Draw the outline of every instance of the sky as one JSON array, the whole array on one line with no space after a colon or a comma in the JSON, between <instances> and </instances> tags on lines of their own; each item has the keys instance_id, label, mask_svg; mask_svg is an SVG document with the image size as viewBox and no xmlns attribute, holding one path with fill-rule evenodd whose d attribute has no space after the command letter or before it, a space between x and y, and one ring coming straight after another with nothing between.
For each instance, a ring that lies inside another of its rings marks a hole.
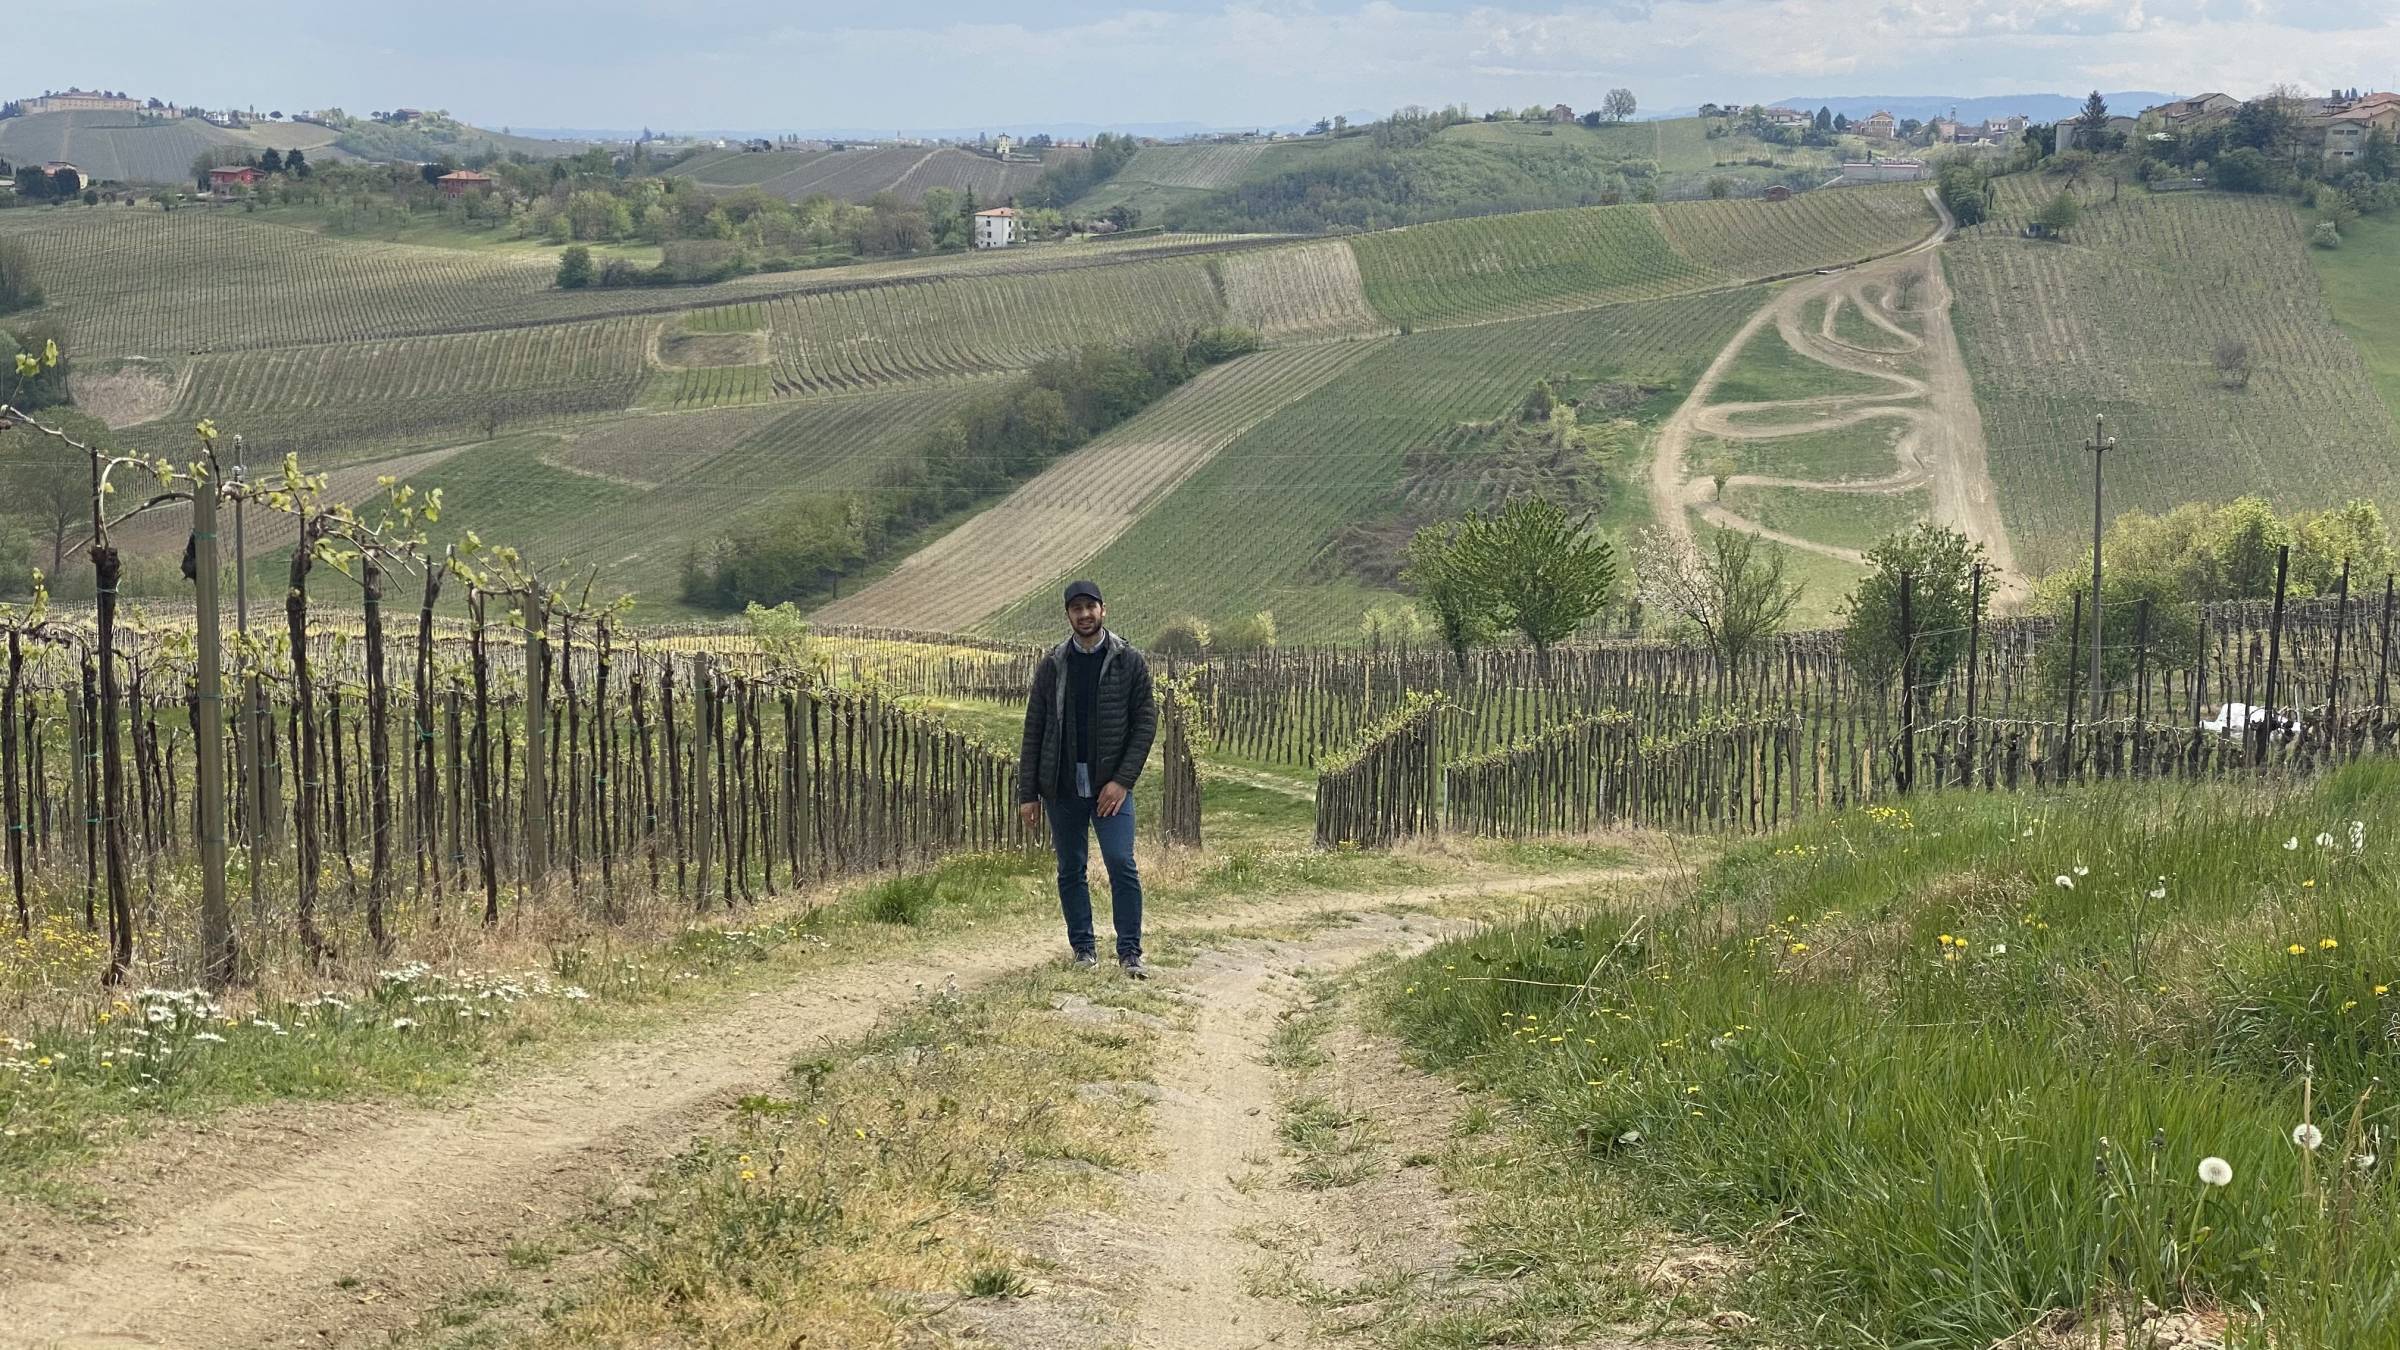
<instances>
[{"instance_id":1,"label":"sky","mask_svg":"<svg viewBox=\"0 0 2400 1350\"><path fill-rule=\"evenodd\" d=\"M1418 104L1595 106L1609 87L1631 87L1645 108L1760 102L1795 93L1983 95L2129 88L2250 95L2282 82L2311 89L2400 85L2400 0L1604 0L1600 3L1466 3L1461 0L1078 0L919 0L831 5L800 0L419 0L400 5L252 0L233 8L180 0L47 0L8 20L7 84L106 87L181 103L365 112L395 106L443 108L477 125L669 129L952 128L1034 123L1269 125Z\"/></svg>"}]
</instances>

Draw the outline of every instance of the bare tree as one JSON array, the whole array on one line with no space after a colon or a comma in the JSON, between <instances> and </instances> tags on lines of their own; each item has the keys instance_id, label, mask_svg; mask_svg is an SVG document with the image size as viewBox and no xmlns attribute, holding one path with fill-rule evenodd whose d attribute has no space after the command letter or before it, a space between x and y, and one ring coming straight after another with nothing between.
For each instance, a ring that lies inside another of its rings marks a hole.
<instances>
[{"instance_id":1,"label":"bare tree","mask_svg":"<svg viewBox=\"0 0 2400 1350\"><path fill-rule=\"evenodd\" d=\"M1664 613L1714 652L1729 691L1739 662L1779 631L1803 595L1801 586L1784 582L1785 558L1781 551L1766 547L1758 535L1737 530L1717 530L1705 544L1662 532L1647 533L1637 547L1635 567L1644 608Z\"/></svg>"},{"instance_id":2,"label":"bare tree","mask_svg":"<svg viewBox=\"0 0 2400 1350\"><path fill-rule=\"evenodd\" d=\"M2214 363L2220 382L2225 388L2245 389L2252 372L2252 354L2247 340L2236 337L2227 337L2219 340L2214 348Z\"/></svg>"}]
</instances>

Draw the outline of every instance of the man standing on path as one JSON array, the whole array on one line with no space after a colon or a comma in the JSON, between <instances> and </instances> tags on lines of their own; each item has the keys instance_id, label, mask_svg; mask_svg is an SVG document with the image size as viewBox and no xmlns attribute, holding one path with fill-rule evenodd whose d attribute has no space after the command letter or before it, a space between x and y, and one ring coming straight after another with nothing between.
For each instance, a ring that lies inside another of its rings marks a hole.
<instances>
[{"instance_id":1,"label":"man standing on path","mask_svg":"<svg viewBox=\"0 0 2400 1350\"><path fill-rule=\"evenodd\" d=\"M1142 891L1134 856L1135 815L1132 791L1145 765L1156 730L1157 716L1150 673L1142 654L1105 627L1102 595L1094 582L1079 580L1065 588L1065 607L1071 635L1043 658L1031 684L1016 783L1021 820L1031 829L1047 807L1058 864L1057 878L1062 910L1075 963L1086 968L1098 965L1087 871L1089 840L1096 833L1109 879L1118 963L1130 978L1148 978L1141 945Z\"/></svg>"}]
</instances>

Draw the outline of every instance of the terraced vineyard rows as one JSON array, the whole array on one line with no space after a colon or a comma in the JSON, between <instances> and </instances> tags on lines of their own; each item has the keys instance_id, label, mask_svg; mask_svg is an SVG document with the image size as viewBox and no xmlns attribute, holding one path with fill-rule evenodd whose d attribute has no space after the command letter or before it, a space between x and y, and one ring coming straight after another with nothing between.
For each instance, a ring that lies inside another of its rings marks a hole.
<instances>
[{"instance_id":1,"label":"terraced vineyard rows","mask_svg":"<svg viewBox=\"0 0 2400 1350\"><path fill-rule=\"evenodd\" d=\"M1226 145L1151 146L1143 148L1119 173L1119 177L1163 187L1208 190L1234 186L1271 147L1265 141Z\"/></svg>"},{"instance_id":2,"label":"terraced vineyard rows","mask_svg":"<svg viewBox=\"0 0 2400 1350\"><path fill-rule=\"evenodd\" d=\"M1330 240L1230 255L1218 263L1233 321L1260 332L1270 340L1315 337L1389 330L1367 301L1355 252L1347 241Z\"/></svg>"},{"instance_id":3,"label":"terraced vineyard rows","mask_svg":"<svg viewBox=\"0 0 2400 1350\"><path fill-rule=\"evenodd\" d=\"M1354 238L1367 297L1386 320L1423 326L1480 321L1632 300L1713 285L1739 283L1858 260L1898 249L1932 232L1936 220L1918 188L1810 192L1780 204L1756 200L1583 208L1441 222Z\"/></svg>"},{"instance_id":4,"label":"terraced vineyard rows","mask_svg":"<svg viewBox=\"0 0 2400 1350\"><path fill-rule=\"evenodd\" d=\"M1018 368L1089 342L1116 343L1225 321L1225 310L1203 260L1174 259L1109 268L994 275L788 297L767 305L776 383L789 392L832 392L895 381L915 381Z\"/></svg>"},{"instance_id":5,"label":"terraced vineyard rows","mask_svg":"<svg viewBox=\"0 0 2400 1350\"><path fill-rule=\"evenodd\" d=\"M1353 240L1369 302L1388 320L1422 326L1514 317L1641 298L1708 284L1715 277L1676 253L1660 229L1656 210L1642 205L1537 212L1438 223L1361 236Z\"/></svg>"},{"instance_id":6,"label":"terraced vineyard rows","mask_svg":"<svg viewBox=\"0 0 2400 1350\"><path fill-rule=\"evenodd\" d=\"M1675 202L1658 208L1666 235L1677 251L1700 267L1738 279L1762 279L1891 253L1929 235L1938 222L1918 185L1896 184L1801 193L1787 201L1741 200Z\"/></svg>"},{"instance_id":7,"label":"terraced vineyard rows","mask_svg":"<svg viewBox=\"0 0 2400 1350\"><path fill-rule=\"evenodd\" d=\"M1217 619L1262 608L1273 609L1288 640L1351 636L1365 607L1384 597L1351 581L1324 581L1311 569L1341 525L1373 507L1402 478L1405 455L1467 420L1493 418L1516 406L1535 379L1568 373L1580 379L1618 376L1666 386L1687 386L1766 296L1759 288L1743 288L1409 336L1379 344L1327 385L1286 408L1223 449L1083 568L1109 590L1129 632L1144 639L1166 620L1186 611ZM1048 584L1038 584L1029 596L983 625L996 635L1046 636L1057 624Z\"/></svg>"},{"instance_id":8,"label":"terraced vineyard rows","mask_svg":"<svg viewBox=\"0 0 2400 1350\"><path fill-rule=\"evenodd\" d=\"M191 377L178 404L179 417L235 418L244 412L323 408L363 402L392 403L420 399L469 399L485 394L570 390L589 393L588 403L595 411L624 408L645 375L653 322L646 319L613 319L590 323L550 325L496 331L215 354L190 359Z\"/></svg>"},{"instance_id":9,"label":"terraced vineyard rows","mask_svg":"<svg viewBox=\"0 0 2400 1350\"><path fill-rule=\"evenodd\" d=\"M1159 260L1145 255L1216 256L1266 242L1225 235L1087 243L1009 250L1001 257L934 257L838 269L762 274L712 286L563 291L553 285L555 265L542 255L507 255L336 238L222 212L199 211L0 211L0 237L21 238L35 259L53 313L66 321L75 351L86 358L136 354L177 359L189 354L494 329L627 315L672 313L718 301L754 302L782 294L810 294L905 278L958 278L1096 270Z\"/></svg>"},{"instance_id":10,"label":"terraced vineyard rows","mask_svg":"<svg viewBox=\"0 0 2400 1350\"><path fill-rule=\"evenodd\" d=\"M1028 585L1082 565L1218 452L1280 409L1322 387L1375 348L1369 342L1291 348L1261 353L1208 370L1149 410L1061 460L997 504L904 561L893 573L819 611L821 621L904 625L956 632L983 621L1024 595Z\"/></svg>"},{"instance_id":11,"label":"terraced vineyard rows","mask_svg":"<svg viewBox=\"0 0 2400 1350\"><path fill-rule=\"evenodd\" d=\"M451 506L444 521L512 542L565 571L598 566L601 587L637 591L647 612L683 613L676 599L677 577L687 549L704 546L738 520L798 495L864 487L882 464L915 453L928 429L979 391L974 384L812 400L780 410L750 409L633 416L568 434L538 433L476 444L412 481L445 488Z\"/></svg>"},{"instance_id":12,"label":"terraced vineyard rows","mask_svg":"<svg viewBox=\"0 0 2400 1350\"><path fill-rule=\"evenodd\" d=\"M1998 219L1942 251L1958 304L1959 333L1989 434L2002 510L2032 569L2068 562L2088 521L2088 458L2080 449L2094 414L2106 414L2122 448L2109 463L2110 510L2161 509L2196 495L2220 499L2260 490L2288 510L2366 496L2389 502L2400 496L2400 436L2353 344L2335 324L2305 250L2299 218L2278 200L2230 195L2125 193L2115 203L2094 192L2065 244L2019 238L2014 227L2046 198L2048 185L2004 178ZM2223 338L2247 342L2254 368L2245 388L2225 388L2214 367L2214 347Z\"/></svg>"}]
</instances>

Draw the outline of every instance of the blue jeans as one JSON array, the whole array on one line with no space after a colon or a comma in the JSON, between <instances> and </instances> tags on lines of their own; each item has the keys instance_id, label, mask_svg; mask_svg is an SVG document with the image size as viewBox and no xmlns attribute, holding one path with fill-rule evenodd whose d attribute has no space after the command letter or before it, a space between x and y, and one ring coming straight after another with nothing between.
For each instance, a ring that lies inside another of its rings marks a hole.
<instances>
[{"instance_id":1,"label":"blue jeans","mask_svg":"<svg viewBox=\"0 0 2400 1350\"><path fill-rule=\"evenodd\" d=\"M1109 880L1117 956L1122 961L1141 956L1142 890L1134 856L1135 820L1133 797L1129 793L1116 815L1098 817L1094 799L1066 796L1044 802L1058 860L1057 878L1062 911L1072 949L1079 954L1096 951L1091 897L1086 874L1090 837L1096 833Z\"/></svg>"}]
</instances>

